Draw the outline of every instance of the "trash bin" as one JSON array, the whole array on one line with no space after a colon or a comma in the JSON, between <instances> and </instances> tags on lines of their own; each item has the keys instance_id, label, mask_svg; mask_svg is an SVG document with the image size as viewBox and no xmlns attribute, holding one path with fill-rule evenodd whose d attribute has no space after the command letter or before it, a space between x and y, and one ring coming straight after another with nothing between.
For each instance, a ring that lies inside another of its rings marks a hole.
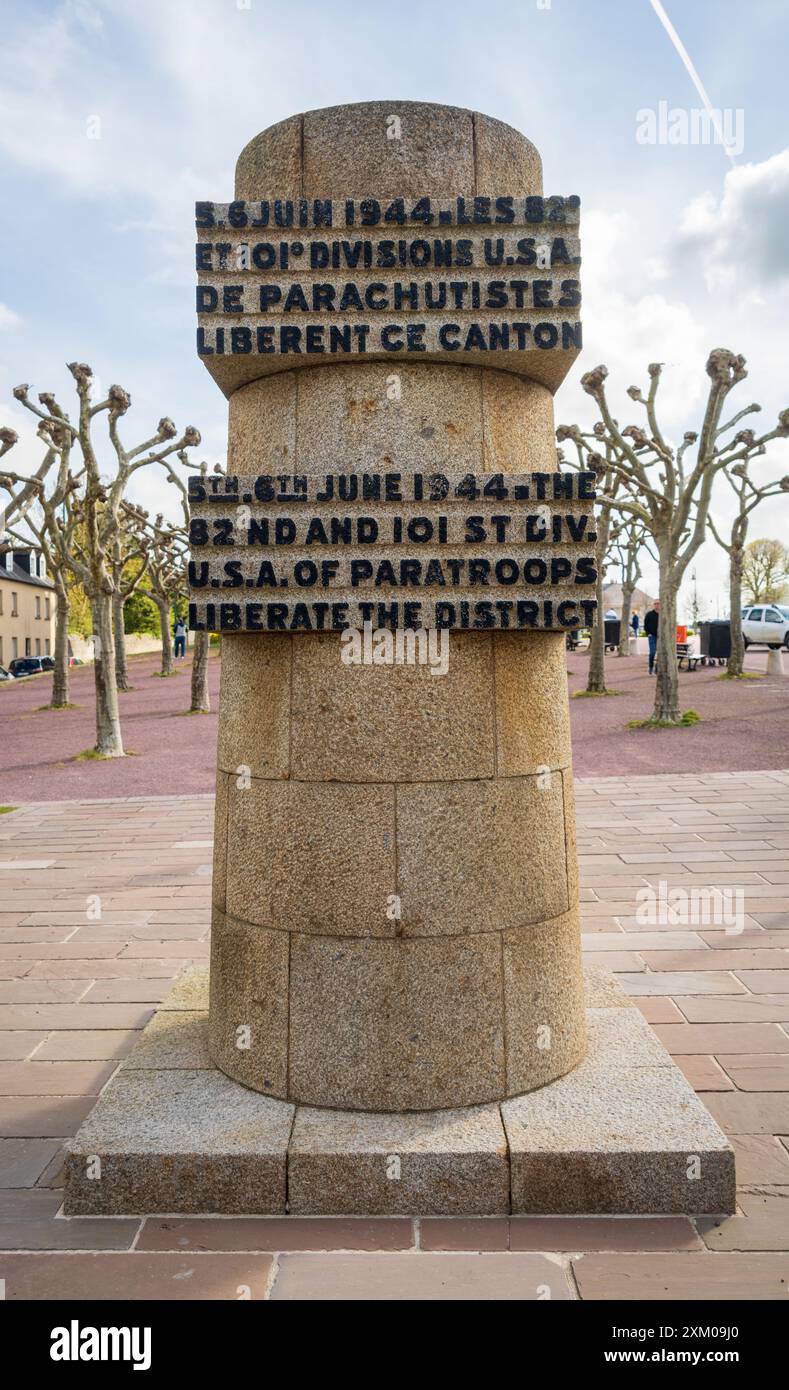
<instances>
[{"instance_id":1,"label":"trash bin","mask_svg":"<svg viewBox=\"0 0 789 1390\"><path fill-rule=\"evenodd\" d=\"M687 625L677 625L676 630L676 640L677 644L685 644L688 642Z\"/></svg>"},{"instance_id":2,"label":"trash bin","mask_svg":"<svg viewBox=\"0 0 789 1390\"><path fill-rule=\"evenodd\" d=\"M711 620L700 623L700 647L701 655L711 660L726 660L731 654L731 629L729 620Z\"/></svg>"},{"instance_id":3,"label":"trash bin","mask_svg":"<svg viewBox=\"0 0 789 1390\"><path fill-rule=\"evenodd\" d=\"M604 641L606 647L618 647L620 640L621 619L606 619L604 622Z\"/></svg>"}]
</instances>

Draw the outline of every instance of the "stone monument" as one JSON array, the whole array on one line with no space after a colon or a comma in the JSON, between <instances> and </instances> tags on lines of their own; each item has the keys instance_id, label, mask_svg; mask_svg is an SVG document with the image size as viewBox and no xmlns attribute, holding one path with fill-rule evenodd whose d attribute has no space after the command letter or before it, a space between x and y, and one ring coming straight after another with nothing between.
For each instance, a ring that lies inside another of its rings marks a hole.
<instances>
[{"instance_id":1,"label":"stone monument","mask_svg":"<svg viewBox=\"0 0 789 1390\"><path fill-rule=\"evenodd\" d=\"M583 979L564 636L594 620L594 474L557 471L552 398L581 348L579 198L544 195L538 151L512 128L476 112L418 102L346 105L289 118L253 139L239 157L233 203L197 203L198 353L230 402L227 472L191 478L191 626L222 633L209 1002L200 972L180 983L78 1136L68 1161L67 1210L324 1212L729 1211L733 1202L733 1159L726 1141L638 1013L608 978ZM99 1182L85 1170L99 1156Z\"/></svg>"}]
</instances>

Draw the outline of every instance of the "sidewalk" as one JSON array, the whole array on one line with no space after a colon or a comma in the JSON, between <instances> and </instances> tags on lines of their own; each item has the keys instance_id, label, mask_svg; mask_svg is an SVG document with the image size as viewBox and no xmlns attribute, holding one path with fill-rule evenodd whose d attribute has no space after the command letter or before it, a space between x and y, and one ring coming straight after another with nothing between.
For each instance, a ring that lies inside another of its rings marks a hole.
<instances>
[{"instance_id":1,"label":"sidewalk","mask_svg":"<svg viewBox=\"0 0 789 1390\"><path fill-rule=\"evenodd\" d=\"M63 1138L73 1134L181 968L208 955L212 797L200 795L32 804L0 819L0 1248L0 1275L7 1299L100 1297L186 1299L265 1298L684 1299L785 1299L789 1280L789 771L580 779L576 782L585 943L590 958L616 972L732 1140L737 1151L740 1213L722 1224L673 1218L242 1218L60 1218L59 1157ZM720 925L644 925L636 919L638 889L660 885L743 889L746 929L733 934Z\"/></svg>"}]
</instances>

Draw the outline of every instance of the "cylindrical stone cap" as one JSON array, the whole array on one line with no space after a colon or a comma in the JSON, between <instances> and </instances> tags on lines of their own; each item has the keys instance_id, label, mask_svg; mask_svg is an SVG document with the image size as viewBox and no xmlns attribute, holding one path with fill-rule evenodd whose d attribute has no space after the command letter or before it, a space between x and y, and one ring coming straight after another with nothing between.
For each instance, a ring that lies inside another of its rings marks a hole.
<instances>
[{"instance_id":1,"label":"cylindrical stone cap","mask_svg":"<svg viewBox=\"0 0 789 1390\"><path fill-rule=\"evenodd\" d=\"M379 198L434 196L455 192L473 194L497 191L531 195L542 194L542 166L538 150L524 135L501 121L465 108L413 101L378 101L327 107L295 115L262 131L245 146L236 165L235 197L239 199L286 197L360 198L374 193Z\"/></svg>"}]
</instances>

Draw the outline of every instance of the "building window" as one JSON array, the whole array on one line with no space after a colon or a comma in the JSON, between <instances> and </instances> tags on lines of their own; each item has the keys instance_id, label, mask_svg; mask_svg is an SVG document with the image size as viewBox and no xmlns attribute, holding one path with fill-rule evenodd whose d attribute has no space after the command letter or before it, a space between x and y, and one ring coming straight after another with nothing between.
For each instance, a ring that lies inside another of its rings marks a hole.
<instances>
[{"instance_id":1,"label":"building window","mask_svg":"<svg viewBox=\"0 0 789 1390\"><path fill-rule=\"evenodd\" d=\"M25 639L25 656L29 656L32 654L31 645L31 639L27 636Z\"/></svg>"},{"instance_id":2,"label":"building window","mask_svg":"<svg viewBox=\"0 0 789 1390\"><path fill-rule=\"evenodd\" d=\"M16 637L12 637L11 641L12 647L12 660L16 660L18 656L18 640Z\"/></svg>"},{"instance_id":3,"label":"building window","mask_svg":"<svg viewBox=\"0 0 789 1390\"><path fill-rule=\"evenodd\" d=\"M45 653L48 657L50 654L50 639L46 637L45 642Z\"/></svg>"},{"instance_id":4,"label":"building window","mask_svg":"<svg viewBox=\"0 0 789 1390\"><path fill-rule=\"evenodd\" d=\"M35 642L35 646L36 648L35 655L39 657L41 656L41 639L36 637Z\"/></svg>"},{"instance_id":5,"label":"building window","mask_svg":"<svg viewBox=\"0 0 789 1390\"><path fill-rule=\"evenodd\" d=\"M50 598L48 595L45 599L45 619L49 622L51 614L50 602Z\"/></svg>"},{"instance_id":6,"label":"building window","mask_svg":"<svg viewBox=\"0 0 789 1390\"><path fill-rule=\"evenodd\" d=\"M0 616L4 615L3 614L3 590L0 586Z\"/></svg>"},{"instance_id":7,"label":"building window","mask_svg":"<svg viewBox=\"0 0 789 1390\"><path fill-rule=\"evenodd\" d=\"M35 595L35 617L38 621L41 617L41 599L40 595Z\"/></svg>"},{"instance_id":8,"label":"building window","mask_svg":"<svg viewBox=\"0 0 789 1390\"><path fill-rule=\"evenodd\" d=\"M18 595L16 591L12 591L11 596L12 605L12 609L11 616L13 617L18 616Z\"/></svg>"}]
</instances>

